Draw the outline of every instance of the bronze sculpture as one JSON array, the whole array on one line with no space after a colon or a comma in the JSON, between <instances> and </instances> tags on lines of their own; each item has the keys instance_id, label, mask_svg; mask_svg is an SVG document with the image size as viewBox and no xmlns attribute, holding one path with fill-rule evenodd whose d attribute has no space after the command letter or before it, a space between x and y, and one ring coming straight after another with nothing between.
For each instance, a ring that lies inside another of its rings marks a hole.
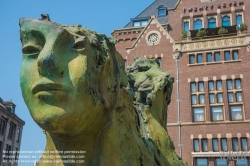
<instances>
[{"instance_id":1,"label":"bronze sculpture","mask_svg":"<svg viewBox=\"0 0 250 166\"><path fill-rule=\"evenodd\" d=\"M42 161L49 160L42 157L39 165L83 165L79 163L64 163L63 155L59 151L86 151L84 161L86 165L100 166L121 165L143 166L154 165L184 165L174 151L174 146L165 129L166 125L166 108L170 101L173 79L170 75L161 70L154 59L148 60L144 58L138 58L133 65L127 68L127 74L125 71L124 60L115 49L115 41L103 35L77 25L71 26L63 26L49 20L48 16L44 15L42 20L22 18L20 21L23 58L21 74L21 87L23 96L31 115L35 121L46 133L47 141L45 151L55 151L59 161L58 163L47 163Z\"/></svg>"}]
</instances>

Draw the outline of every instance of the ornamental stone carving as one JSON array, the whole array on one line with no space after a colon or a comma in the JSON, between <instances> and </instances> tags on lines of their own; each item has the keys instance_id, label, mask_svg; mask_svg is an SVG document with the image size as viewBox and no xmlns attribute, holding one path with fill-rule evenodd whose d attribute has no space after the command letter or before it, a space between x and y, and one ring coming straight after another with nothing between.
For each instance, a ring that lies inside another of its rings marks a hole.
<instances>
[{"instance_id":1,"label":"ornamental stone carving","mask_svg":"<svg viewBox=\"0 0 250 166\"><path fill-rule=\"evenodd\" d=\"M182 45L182 50L197 50L206 48L206 49L210 48L223 47L229 47L237 45L242 45L247 44L246 42L246 38L244 37L238 37L240 38L225 39L221 39L210 41L201 41L190 43L186 43Z\"/></svg>"},{"instance_id":2,"label":"ornamental stone carving","mask_svg":"<svg viewBox=\"0 0 250 166\"><path fill-rule=\"evenodd\" d=\"M155 33L153 33L148 36L148 41L154 45L154 43L155 43L159 40L159 36Z\"/></svg>"},{"instance_id":3,"label":"ornamental stone carving","mask_svg":"<svg viewBox=\"0 0 250 166\"><path fill-rule=\"evenodd\" d=\"M161 35L158 31L152 30L154 31L151 31L146 34L146 39L145 37L147 45L150 46L156 45L160 43Z\"/></svg>"}]
</instances>

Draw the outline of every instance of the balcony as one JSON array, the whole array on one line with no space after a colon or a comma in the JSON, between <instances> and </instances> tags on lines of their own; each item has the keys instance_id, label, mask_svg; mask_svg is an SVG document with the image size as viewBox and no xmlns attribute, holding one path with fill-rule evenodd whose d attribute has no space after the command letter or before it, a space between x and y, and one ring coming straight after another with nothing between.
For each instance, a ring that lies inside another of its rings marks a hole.
<instances>
[{"instance_id":1,"label":"balcony","mask_svg":"<svg viewBox=\"0 0 250 166\"><path fill-rule=\"evenodd\" d=\"M206 36L203 36L202 39L206 39L219 37L223 36L218 34L218 29L219 31L220 27L215 27L217 28L203 28L200 30L206 30L207 34L206 32ZM228 33L224 34L222 35L226 37L229 36L236 36L237 34L237 29L236 25L232 25L234 26L222 27L226 29L227 29ZM192 40L196 40L201 39L201 37L197 37L196 35L198 32L198 30L189 30L190 32L190 37Z\"/></svg>"}]
</instances>

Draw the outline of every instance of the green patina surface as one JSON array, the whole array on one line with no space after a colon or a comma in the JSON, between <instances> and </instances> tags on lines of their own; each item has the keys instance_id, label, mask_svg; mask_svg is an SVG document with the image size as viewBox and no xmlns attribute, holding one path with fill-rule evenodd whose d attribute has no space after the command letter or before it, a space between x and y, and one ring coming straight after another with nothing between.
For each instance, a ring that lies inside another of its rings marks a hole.
<instances>
[{"instance_id":1,"label":"green patina surface","mask_svg":"<svg viewBox=\"0 0 250 166\"><path fill-rule=\"evenodd\" d=\"M125 72L124 60L115 49L114 40L102 35L77 25L73 26L65 26L52 22L45 17L41 20L24 18L20 19L20 29L23 57L20 81L23 97L34 120L45 132L47 141L45 151L66 151L79 150L86 151L85 158L85 165L123 166L180 166L184 165L174 151L173 143L166 130L167 107L170 102L173 80L172 76L160 69L154 59L149 60L144 58L137 58L133 65L127 67ZM39 165L84 165L80 163L63 163L63 154L58 153L58 163L42 163L49 158L41 158Z\"/></svg>"}]
</instances>

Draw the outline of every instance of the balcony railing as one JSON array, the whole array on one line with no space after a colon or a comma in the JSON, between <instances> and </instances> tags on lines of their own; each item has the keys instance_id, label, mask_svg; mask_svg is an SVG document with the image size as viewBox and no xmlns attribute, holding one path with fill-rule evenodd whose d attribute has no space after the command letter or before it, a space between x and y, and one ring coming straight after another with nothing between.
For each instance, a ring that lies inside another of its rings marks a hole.
<instances>
[{"instance_id":1,"label":"balcony railing","mask_svg":"<svg viewBox=\"0 0 250 166\"><path fill-rule=\"evenodd\" d=\"M219 31L220 27L215 27L217 28L202 28L202 30L206 30L207 33L205 34L207 35L202 37L204 39L209 38L213 38L223 36L218 34L218 29ZM222 27L226 29L227 29L228 33L222 35L225 36L233 36L237 35L237 29L236 25L232 25L234 26ZM193 40L200 39L201 37L197 37L196 35L198 32L198 30L189 30L190 32L190 38Z\"/></svg>"}]
</instances>

